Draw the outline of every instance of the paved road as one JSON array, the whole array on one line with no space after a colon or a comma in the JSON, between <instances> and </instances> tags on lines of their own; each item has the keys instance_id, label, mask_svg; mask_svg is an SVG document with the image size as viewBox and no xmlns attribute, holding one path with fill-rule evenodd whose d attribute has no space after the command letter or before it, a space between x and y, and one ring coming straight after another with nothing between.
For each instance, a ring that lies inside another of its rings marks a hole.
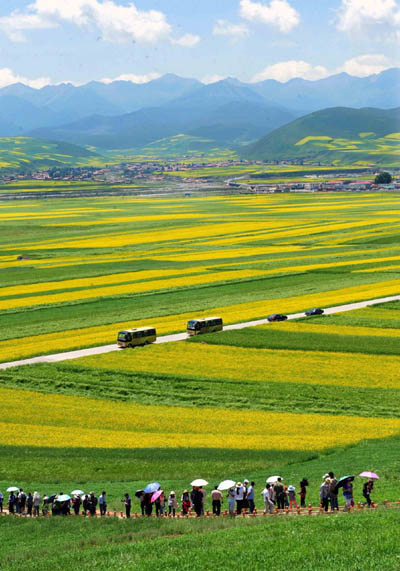
<instances>
[{"instance_id":1,"label":"paved road","mask_svg":"<svg viewBox=\"0 0 400 571\"><path fill-rule=\"evenodd\" d=\"M17 361L2 363L0 365L0 370L23 365L41 363L51 363L74 359L89 356L103 354L119 350L115 342L114 344L49 355L40 356ZM395 301L400 301L400 295L383 298L378 298L324 309L325 314L332 314L340 312L344 312L362 308L380 303ZM243 329L243 328L267 324L269 323L267 319L261 319L224 326L224 331ZM183 341L187 339L189 335L185 332L176 334L162 336L157 338L156 344L171 342ZM296 319L304 316L304 312L288 315L288 319Z\"/></svg>"}]
</instances>

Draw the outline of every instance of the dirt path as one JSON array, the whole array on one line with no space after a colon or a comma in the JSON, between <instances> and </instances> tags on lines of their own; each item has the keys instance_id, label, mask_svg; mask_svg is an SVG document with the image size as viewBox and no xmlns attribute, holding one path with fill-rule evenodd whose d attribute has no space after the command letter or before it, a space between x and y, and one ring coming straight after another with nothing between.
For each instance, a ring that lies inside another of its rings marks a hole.
<instances>
[{"instance_id":1,"label":"dirt path","mask_svg":"<svg viewBox=\"0 0 400 571\"><path fill-rule=\"evenodd\" d=\"M88 356L103 354L119 350L115 342L113 344L60 353L35 357L27 359L3 363L0 364L0 370L4 370L10 368L24 365L40 363L51 363L75 359ZM378 298L324 309L324 313L328 315L336 313L349 311L363 308L380 303L384 303L394 301L400 301L400 295L383 298ZM241 329L254 326L268 324L268 319L261 319L224 326L224 331ZM162 343L183 341L188 338L187 332L168 335L158 337L156 343ZM304 316L304 312L288 315L288 319L296 319Z\"/></svg>"}]
</instances>

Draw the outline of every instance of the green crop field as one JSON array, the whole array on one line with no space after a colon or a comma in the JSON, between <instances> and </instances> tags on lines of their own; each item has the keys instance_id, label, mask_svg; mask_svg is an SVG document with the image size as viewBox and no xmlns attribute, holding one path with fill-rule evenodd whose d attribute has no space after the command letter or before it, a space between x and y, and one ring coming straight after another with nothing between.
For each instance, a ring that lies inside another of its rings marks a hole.
<instances>
[{"instance_id":1,"label":"green crop field","mask_svg":"<svg viewBox=\"0 0 400 571\"><path fill-rule=\"evenodd\" d=\"M107 490L109 510L122 510L121 497L157 480L167 493L174 489L179 497L194 477L208 480L206 508L211 508L210 490L225 478L255 480L257 510L263 511L262 491L267 477L277 474L297 489L303 476L309 479L307 501L318 507L321 476L332 469L336 475L355 474L354 500L363 502L361 470L371 470L379 474L372 497L381 507L348 514L192 520L45 518L37 519L0 517L2 544L0 563L3 568L70 569L102 568L178 569L244 568L244 544L256 568L286 569L292 562L298 568L398 570L400 552L396 535L400 507L384 508L383 501L398 502L400 459L400 301L352 311L200 336L186 342L158 344L55 363L24 365L0 371L0 398L3 413L0 422L0 492L13 485L42 493L70 493L76 486L87 492ZM138 325L154 325L159 335L183 331L189 318L220 314L226 324L264 318L273 312L292 313L400 294L399 197L395 194L290 195L168 198L103 197L0 202L0 362L114 343L118 330ZM141 511L135 498L132 512ZM344 549L343 539L354 538Z\"/></svg>"}]
</instances>

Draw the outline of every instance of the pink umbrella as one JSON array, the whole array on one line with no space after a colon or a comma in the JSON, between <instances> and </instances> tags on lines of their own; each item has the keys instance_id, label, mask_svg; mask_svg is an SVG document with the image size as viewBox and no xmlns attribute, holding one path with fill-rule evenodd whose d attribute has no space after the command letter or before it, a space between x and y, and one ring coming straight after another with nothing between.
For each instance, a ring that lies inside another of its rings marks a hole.
<instances>
[{"instance_id":1,"label":"pink umbrella","mask_svg":"<svg viewBox=\"0 0 400 571\"><path fill-rule=\"evenodd\" d=\"M154 492L151 498L151 503L155 502L163 493L163 490L159 490L155 492Z\"/></svg>"},{"instance_id":2,"label":"pink umbrella","mask_svg":"<svg viewBox=\"0 0 400 571\"><path fill-rule=\"evenodd\" d=\"M379 479L379 476L375 473L367 471L365 471L361 473L358 475L361 477L363 477L375 479Z\"/></svg>"}]
</instances>

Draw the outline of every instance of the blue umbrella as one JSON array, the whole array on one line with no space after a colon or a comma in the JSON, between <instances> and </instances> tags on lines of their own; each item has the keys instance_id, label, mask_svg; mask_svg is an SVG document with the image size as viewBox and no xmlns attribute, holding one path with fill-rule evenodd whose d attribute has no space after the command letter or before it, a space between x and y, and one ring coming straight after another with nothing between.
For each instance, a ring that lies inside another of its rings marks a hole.
<instances>
[{"instance_id":1,"label":"blue umbrella","mask_svg":"<svg viewBox=\"0 0 400 571\"><path fill-rule=\"evenodd\" d=\"M147 485L144 490L145 493L153 493L157 491L161 488L161 484L156 482L155 482Z\"/></svg>"}]
</instances>

